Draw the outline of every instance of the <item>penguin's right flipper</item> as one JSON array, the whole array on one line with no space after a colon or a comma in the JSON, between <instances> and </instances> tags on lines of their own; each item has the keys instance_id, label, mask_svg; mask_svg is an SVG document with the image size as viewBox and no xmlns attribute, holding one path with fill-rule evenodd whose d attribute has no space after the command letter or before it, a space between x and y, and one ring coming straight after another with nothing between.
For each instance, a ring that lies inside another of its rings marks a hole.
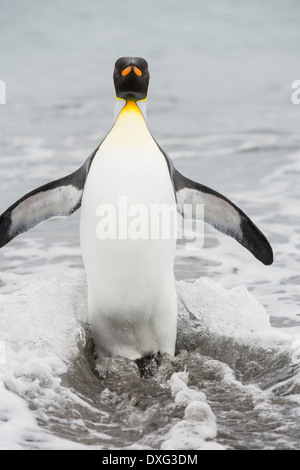
<instances>
[{"instance_id":1,"label":"penguin's right flipper","mask_svg":"<svg viewBox=\"0 0 300 470\"><path fill-rule=\"evenodd\" d=\"M97 150L95 150L78 170L67 176L44 185L30 192L16 202L3 213L0 217L0 248L4 246L18 235L30 230L44 221L51 218L71 216L81 205L82 195L87 175L93 158Z\"/></svg>"},{"instance_id":2,"label":"penguin's right flipper","mask_svg":"<svg viewBox=\"0 0 300 470\"><path fill-rule=\"evenodd\" d=\"M159 147L165 157L176 196L177 205L182 216L188 219L196 219L197 215L196 208L197 204L204 205L204 221L208 223L221 232L235 239L255 256L259 260L265 265L269 265L273 263L273 252L270 244L264 235L244 212L226 197L210 188L185 177L175 167L172 161L164 151Z\"/></svg>"},{"instance_id":3,"label":"penguin's right flipper","mask_svg":"<svg viewBox=\"0 0 300 470\"><path fill-rule=\"evenodd\" d=\"M218 230L236 240L247 249L259 260L266 265L272 264L273 260L273 252L270 244L264 235L245 213L231 201L221 194L201 184L191 180L185 177L176 170L174 165L172 169L173 182L176 193L177 203L183 216L187 218L193 219L197 218L196 209L197 204L204 204L204 220Z\"/></svg>"}]
</instances>

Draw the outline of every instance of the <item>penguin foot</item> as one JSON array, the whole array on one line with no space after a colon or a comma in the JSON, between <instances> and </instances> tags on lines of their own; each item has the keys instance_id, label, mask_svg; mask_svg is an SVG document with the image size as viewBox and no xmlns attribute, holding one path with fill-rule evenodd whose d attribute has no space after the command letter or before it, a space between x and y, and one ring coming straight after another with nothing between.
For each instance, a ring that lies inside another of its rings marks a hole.
<instances>
[{"instance_id":1,"label":"penguin foot","mask_svg":"<svg viewBox=\"0 0 300 470\"><path fill-rule=\"evenodd\" d=\"M135 360L136 365L137 364L141 377L147 378L148 377L152 377L156 372L158 370L160 357L160 353L155 353L157 354L153 354L145 356L139 359Z\"/></svg>"}]
</instances>

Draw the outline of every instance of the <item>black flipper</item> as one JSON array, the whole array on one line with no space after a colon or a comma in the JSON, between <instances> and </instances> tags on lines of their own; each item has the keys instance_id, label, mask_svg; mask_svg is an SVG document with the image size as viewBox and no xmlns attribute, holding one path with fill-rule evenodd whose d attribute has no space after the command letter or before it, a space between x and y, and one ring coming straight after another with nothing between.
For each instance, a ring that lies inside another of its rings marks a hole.
<instances>
[{"instance_id":1,"label":"black flipper","mask_svg":"<svg viewBox=\"0 0 300 470\"><path fill-rule=\"evenodd\" d=\"M181 213L185 218L195 219L197 215L196 210L196 204L204 204L204 221L208 223L221 232L236 239L242 245L246 248L259 260L266 265L272 264L273 260L273 251L267 239L246 214L226 197L215 191L203 185L193 181L185 177L177 171L169 157L163 152L167 161L170 174L173 184L178 206Z\"/></svg>"},{"instance_id":2,"label":"black flipper","mask_svg":"<svg viewBox=\"0 0 300 470\"><path fill-rule=\"evenodd\" d=\"M77 210L81 205L83 191L87 175L93 159L99 147L98 147L78 170L67 176L44 185L30 192L16 202L3 213L0 217L0 249L18 235L31 229L48 219L58 217L65 217L69 216Z\"/></svg>"}]
</instances>

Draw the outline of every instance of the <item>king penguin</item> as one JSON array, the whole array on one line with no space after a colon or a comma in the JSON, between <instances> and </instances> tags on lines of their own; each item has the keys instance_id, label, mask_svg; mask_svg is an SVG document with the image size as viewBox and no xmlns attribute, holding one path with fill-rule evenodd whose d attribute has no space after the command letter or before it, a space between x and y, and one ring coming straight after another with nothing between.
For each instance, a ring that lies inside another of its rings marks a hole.
<instances>
[{"instance_id":1,"label":"king penguin","mask_svg":"<svg viewBox=\"0 0 300 470\"><path fill-rule=\"evenodd\" d=\"M92 332L97 358L114 355L120 355L134 360L157 353L174 355L177 329L177 301L173 269L176 243L176 222L166 238L159 230L157 236L130 236L119 228L125 216L134 216L141 207L145 214L150 214L153 207L160 205L170 208L170 215L174 206L184 218L195 219L200 216L196 208L198 204L204 205L204 221L223 233L234 238L266 266L273 262L273 252L268 240L243 211L227 198L219 193L182 175L149 132L146 122L145 113L150 75L147 60L137 57L122 57L116 61L113 78L116 92L115 121L109 133L79 169L70 175L44 185L28 193L4 212L0 218L0 249L18 235L31 229L46 219L69 216L81 206L80 231L81 251L86 272L88 288L88 321ZM109 235L103 221L103 207L114 223L115 233ZM124 211L124 200L126 204L126 215Z\"/></svg>"}]
</instances>

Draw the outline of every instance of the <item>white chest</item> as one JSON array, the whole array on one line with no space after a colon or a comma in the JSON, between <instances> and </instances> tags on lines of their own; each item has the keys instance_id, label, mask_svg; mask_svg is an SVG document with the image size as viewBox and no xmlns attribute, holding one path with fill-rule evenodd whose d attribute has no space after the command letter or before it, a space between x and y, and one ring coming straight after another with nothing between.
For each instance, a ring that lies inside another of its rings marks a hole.
<instances>
[{"instance_id":1,"label":"white chest","mask_svg":"<svg viewBox=\"0 0 300 470\"><path fill-rule=\"evenodd\" d=\"M106 275L123 284L129 270L136 272L139 283L154 276L146 267L142 277L138 277L144 265L156 263L157 269L165 263L169 270L172 268L176 238L176 211L175 196L166 161L163 155L148 130L141 113L136 106L121 113L113 128L101 145L92 163L86 183L82 202L81 225L81 241L83 256L88 276L92 271L91 282L95 282L95 272L102 276ZM132 231L124 232L124 225L132 223L141 233L141 237L132 236ZM157 230L157 225L166 221L169 226L169 232L161 225ZM170 213L166 215L160 208L170 207ZM131 220L137 209L141 210L136 220ZM106 223L119 224L107 230ZM101 228L106 228L106 232L101 237ZM103 220L106 209L108 217ZM121 259L127 259L126 263L121 263ZM139 224L147 224L141 228ZM120 227L122 221L122 234Z\"/></svg>"},{"instance_id":2,"label":"white chest","mask_svg":"<svg viewBox=\"0 0 300 470\"><path fill-rule=\"evenodd\" d=\"M95 199L97 203L106 202L116 203L119 196L127 196L129 203L140 203L147 204L164 203L171 204L175 202L174 193L165 159L149 132L141 113L135 110L130 110L120 116L115 125L102 144L92 164L86 184L85 191L90 201Z\"/></svg>"},{"instance_id":3,"label":"white chest","mask_svg":"<svg viewBox=\"0 0 300 470\"><path fill-rule=\"evenodd\" d=\"M165 239L160 235L153 240L150 230L145 236L138 239L131 237L129 232L110 238L102 237L98 230L100 209L104 206L112 209L118 220L127 214L119 214L124 208L122 201L126 200L126 211L141 206L149 221L153 207L161 205L176 208L174 192L165 158L150 134L140 111L133 107L121 112L113 128L101 145L92 163L86 183L82 202L81 223L81 242L83 258L86 270L89 290L89 321L93 328L98 354L121 354L130 357L138 357L150 351L166 351L173 354L176 319L176 297L173 278L173 268L176 240L175 230L170 232Z\"/></svg>"}]
</instances>

